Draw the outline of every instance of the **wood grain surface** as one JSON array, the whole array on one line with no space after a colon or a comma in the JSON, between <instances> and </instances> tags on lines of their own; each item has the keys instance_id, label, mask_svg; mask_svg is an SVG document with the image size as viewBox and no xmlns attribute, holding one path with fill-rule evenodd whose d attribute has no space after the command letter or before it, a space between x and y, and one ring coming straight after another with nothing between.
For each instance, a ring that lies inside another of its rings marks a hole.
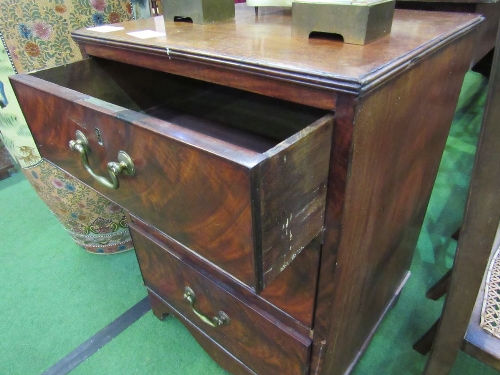
<instances>
[{"instance_id":1,"label":"wood grain surface","mask_svg":"<svg viewBox=\"0 0 500 375\"><path fill-rule=\"evenodd\" d=\"M436 336L423 373L425 375L442 375L449 374L461 346L471 355L498 369L499 368L498 343L491 345L491 341L482 341L481 335L476 335L478 320L471 318L491 254L497 250L500 243L500 197L499 193L500 179L500 165L498 161L498 145L500 141L500 128L498 124L500 117L500 28L497 34L492 70L489 83L488 92L474 164L471 176L470 188L454 261L450 287L447 294Z\"/></svg>"},{"instance_id":2,"label":"wood grain surface","mask_svg":"<svg viewBox=\"0 0 500 375\"><path fill-rule=\"evenodd\" d=\"M262 374L307 374L309 352L312 340L293 331L283 329L279 321L264 313L247 305L237 294L233 294L217 281L217 275L206 275L193 268L178 254L172 253L165 243L160 243L131 224L131 230L141 270L146 286L164 299L192 323L225 348L255 372ZM187 285L196 293L195 307L201 312L210 317L223 310L230 318L229 324L214 328L203 322L192 312L189 302L184 299L183 294Z\"/></svg>"},{"instance_id":3,"label":"wood grain surface","mask_svg":"<svg viewBox=\"0 0 500 375\"><path fill-rule=\"evenodd\" d=\"M314 339L311 363L311 374L321 374L327 353L327 344L330 344L329 329L332 313L332 297L334 292L338 251L342 230L342 216L352 148L353 124L358 99L350 95L343 95L339 97L338 108L335 115L334 132L331 151L329 180L327 194L327 205L325 221L325 236L321 254L319 273L317 301L314 322Z\"/></svg>"},{"instance_id":4,"label":"wood grain surface","mask_svg":"<svg viewBox=\"0 0 500 375\"><path fill-rule=\"evenodd\" d=\"M153 313L161 320L172 313L180 320L206 352L222 367L231 374L236 375L258 375L230 353L199 328L194 325L187 319L155 293L148 289L148 294L151 304Z\"/></svg>"},{"instance_id":5,"label":"wood grain surface","mask_svg":"<svg viewBox=\"0 0 500 375\"><path fill-rule=\"evenodd\" d=\"M292 136L278 146L266 153L266 159L260 164L254 180L257 184L258 219L260 235L256 237L263 240L256 245L263 248L258 253L263 256L256 264L262 264L263 270L263 288L267 285L292 262L295 258L323 229L326 195L326 188L333 123L333 115L328 115L316 122L306 129Z\"/></svg>"},{"instance_id":6,"label":"wood grain surface","mask_svg":"<svg viewBox=\"0 0 500 375\"><path fill-rule=\"evenodd\" d=\"M391 35L364 46L349 45L335 40L298 38L291 36L291 10L280 8L262 8L256 18L253 9L243 4L236 4L236 20L209 25L164 22L162 16L119 24L124 29L109 33L104 33L83 29L75 31L71 36L80 44L87 54L125 62L243 89L327 109L335 109L335 96L332 91L363 94L386 81L397 72L404 70L442 44L457 38L476 27L483 17L479 15L396 10ZM127 33L141 30L153 30L166 35L142 40Z\"/></svg>"},{"instance_id":7,"label":"wood grain surface","mask_svg":"<svg viewBox=\"0 0 500 375\"><path fill-rule=\"evenodd\" d=\"M134 214L146 220L259 292L274 279L323 228L327 178L333 117L316 109L144 69L131 71L132 66L91 59L76 64L13 78L24 112L42 156L107 196ZM89 164L101 175L106 176L107 162L116 160L119 151L126 151L135 163L136 173L134 177L120 176L121 186L117 191L100 186L81 165L80 157L69 150L68 144L78 130L82 131L90 141ZM152 81L161 85L162 92L147 93ZM101 137L101 145L95 133L96 127Z\"/></svg>"},{"instance_id":8,"label":"wood grain surface","mask_svg":"<svg viewBox=\"0 0 500 375\"><path fill-rule=\"evenodd\" d=\"M138 171L134 178L123 178L124 189L102 191L148 224L133 224L142 272L154 296L157 316L169 311L177 314L212 355L237 374L248 374L249 369L259 374L344 375L351 370L407 274L464 75L471 61L476 30L483 20L479 15L396 10L391 35L364 46L347 45L331 39L291 38L290 9L263 9L256 18L253 9L237 5L236 21L203 26L183 23L164 23L161 17L120 24L125 29L106 34L83 29L72 34L87 55L111 60L100 65L113 84L96 84L107 95L96 100L92 80L75 87L83 93L61 88L68 82L81 82L84 69L65 67L65 71L35 73L39 78L17 75L12 81L42 154L96 189L101 189L82 172L77 155L68 156L67 141L73 138L76 129L88 128L92 151L90 162L103 174L105 163L122 149L132 155ZM202 327L181 296L186 282L199 294L199 308L209 315L227 307L236 320L235 332ZM162 36L141 41L127 33L147 29L166 33ZM282 266L304 245L304 249L285 270L266 281L265 272ZM287 219L302 218L292 230L292 238L299 240L290 248ZM100 147L92 133L96 121L103 135L105 147ZM169 90L168 81L178 86L178 95ZM229 131L224 117L235 119ZM210 107L211 99L227 106ZM141 67L159 71L145 74ZM122 68L113 60L132 65ZM282 253L283 245L289 246L290 253ZM289 217L292 207L302 208ZM303 229L306 237L296 236Z\"/></svg>"},{"instance_id":9,"label":"wood grain surface","mask_svg":"<svg viewBox=\"0 0 500 375\"><path fill-rule=\"evenodd\" d=\"M153 238L160 243L167 242L170 250L179 255L187 262L207 274L217 275L218 280L244 298L247 304L265 312L279 320L284 326L288 326L302 336L310 336L313 323L313 317L316 298L317 272L319 265L319 257L321 246L321 235L314 239L297 257L296 261L293 262L281 273L258 295L250 288L236 281L233 276L207 261L191 250L142 220L132 215L128 215L127 220L138 230Z\"/></svg>"},{"instance_id":10,"label":"wood grain surface","mask_svg":"<svg viewBox=\"0 0 500 375\"><path fill-rule=\"evenodd\" d=\"M313 374L341 375L349 371L373 328L390 303L409 268L454 113L464 74L468 69L474 46L474 34L470 34L443 48L441 52L415 65L411 71L399 76L370 95L358 100L354 113L350 162L342 213L340 236L338 242L326 239L325 245L338 243L338 248L322 248L322 261L331 267L320 274L320 286L328 289L333 284L331 304L326 319L318 316L316 320L329 322L328 333L322 346L320 340L316 346L324 360ZM327 220L327 234L335 222ZM465 57L459 62L456 58L457 54ZM321 289L318 296L325 298ZM320 307L316 313L325 313ZM323 278L334 280L327 283ZM332 237L336 229L334 225Z\"/></svg>"}]
</instances>

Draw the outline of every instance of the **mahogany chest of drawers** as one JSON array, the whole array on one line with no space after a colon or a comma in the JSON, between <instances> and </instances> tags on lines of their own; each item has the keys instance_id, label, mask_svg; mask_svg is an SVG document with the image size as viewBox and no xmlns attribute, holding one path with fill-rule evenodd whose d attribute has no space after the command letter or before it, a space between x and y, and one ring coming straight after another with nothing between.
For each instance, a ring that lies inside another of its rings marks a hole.
<instances>
[{"instance_id":1,"label":"mahogany chest of drawers","mask_svg":"<svg viewBox=\"0 0 500 375\"><path fill-rule=\"evenodd\" d=\"M211 25L165 23L161 17L124 23L115 31L78 30L72 34L88 58L74 64L10 78L42 156L126 209L141 271L157 317L171 312L180 319L210 355L231 373L269 375L344 374L349 373L405 282L462 83L471 60L476 29L483 19L478 15L396 11L391 36L365 46L348 45L328 38L299 39L290 37L291 10L275 8L260 9L258 17L244 5L237 5L237 20ZM154 38L140 39L130 32L148 30L158 33Z\"/></svg>"}]
</instances>

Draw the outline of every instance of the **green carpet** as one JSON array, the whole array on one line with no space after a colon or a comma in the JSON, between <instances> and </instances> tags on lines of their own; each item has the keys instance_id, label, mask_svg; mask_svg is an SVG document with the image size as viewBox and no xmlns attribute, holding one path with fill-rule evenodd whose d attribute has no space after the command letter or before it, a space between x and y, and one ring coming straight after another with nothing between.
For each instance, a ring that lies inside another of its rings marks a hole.
<instances>
[{"instance_id":1,"label":"green carpet","mask_svg":"<svg viewBox=\"0 0 500 375\"><path fill-rule=\"evenodd\" d=\"M0 363L0 375L23 375L40 374L143 298L145 293L134 253L105 256L87 254L75 245L45 206L38 198L22 175L20 174L0 182ZM425 299L425 291L446 272L452 263L456 244L449 236L459 227L462 217L486 93L486 80L478 74L470 72L466 76L459 104L418 244L411 270L412 275L398 303L383 322L367 351L354 371L354 375L419 375L422 371L427 358L412 350L412 345L439 316L443 300L435 302ZM178 321L171 316L161 322L149 312L71 372L71 375L159 374L184 375L220 375L227 374L214 363ZM464 354L460 354L451 375L489 375L498 373Z\"/></svg>"},{"instance_id":2,"label":"green carpet","mask_svg":"<svg viewBox=\"0 0 500 375\"><path fill-rule=\"evenodd\" d=\"M36 194L22 174L18 173L0 183L0 375L24 375L39 374L55 363L131 307L146 295L135 256L133 252L110 256L89 254L76 245Z\"/></svg>"},{"instance_id":3,"label":"green carpet","mask_svg":"<svg viewBox=\"0 0 500 375\"><path fill-rule=\"evenodd\" d=\"M230 375L222 369L206 354L178 320L172 317L160 321L150 312L69 374L74 375L84 375L95 374L104 375L127 374L148 375L152 374L175 375L191 374L196 375Z\"/></svg>"}]
</instances>

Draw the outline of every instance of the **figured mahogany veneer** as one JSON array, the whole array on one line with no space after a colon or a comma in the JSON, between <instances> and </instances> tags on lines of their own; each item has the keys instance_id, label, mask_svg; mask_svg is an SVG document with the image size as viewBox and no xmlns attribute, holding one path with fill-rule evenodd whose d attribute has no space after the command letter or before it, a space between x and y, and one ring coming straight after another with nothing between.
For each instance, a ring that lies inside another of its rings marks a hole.
<instances>
[{"instance_id":1,"label":"figured mahogany veneer","mask_svg":"<svg viewBox=\"0 0 500 375\"><path fill-rule=\"evenodd\" d=\"M37 103L35 111L25 111L26 117L42 156L74 175L136 215L147 218L150 223L216 264L239 280L259 291L279 274L323 228L326 186L333 117L320 110L229 89L105 60L92 59L18 78L15 85L22 107L29 108L28 103ZM116 160L119 151L123 150L135 161L136 174L132 177L123 176L120 188L115 191L100 185L82 168L79 158L68 152L68 144L78 129L85 134L90 144L89 163L101 175L106 175L106 163ZM101 146L94 129L99 129ZM153 182L150 176L163 176Z\"/></svg>"},{"instance_id":2,"label":"figured mahogany veneer","mask_svg":"<svg viewBox=\"0 0 500 375\"><path fill-rule=\"evenodd\" d=\"M188 260L174 252L167 244L159 242L131 223L132 234L137 255L146 287L162 298L178 313L185 317L223 347L230 347L232 353L256 373L263 373L271 375L294 374L306 374L312 340L307 336L302 336L291 330L285 330L281 321L254 306L249 305L244 298L235 291L217 283L211 279L210 274L204 275L202 271L190 267ZM185 287L190 287L196 294L196 308L210 318L222 310L230 318L229 324L214 328L203 322L194 314L184 296Z\"/></svg>"},{"instance_id":3,"label":"figured mahogany veneer","mask_svg":"<svg viewBox=\"0 0 500 375\"><path fill-rule=\"evenodd\" d=\"M167 236L156 228L136 217L129 215L128 222L137 232L146 233L149 238L159 244L163 244L177 254L181 254L184 260L194 265L205 274L216 275L219 283L228 285L245 299L249 305L255 306L270 315L277 316L283 324L288 326L303 336L309 336L313 323L313 315L316 295L317 281L322 235L320 235L304 248L294 261L279 274L274 281L258 295L248 288L241 284L232 282L230 274L221 273L217 266L207 261L196 253L191 251L182 244Z\"/></svg>"},{"instance_id":4,"label":"figured mahogany veneer","mask_svg":"<svg viewBox=\"0 0 500 375\"><path fill-rule=\"evenodd\" d=\"M463 80L474 53L475 32L483 20L478 15L396 10L391 35L364 46L347 45L331 39L292 38L290 9L262 8L256 17L252 8L237 4L235 21L206 25L164 22L162 17L119 24L124 29L108 33L80 29L72 35L89 59L69 66L11 78L31 130L43 156L129 210L138 259L156 316L174 312L216 362L236 375L348 375L405 282ZM99 187L80 165L80 158L66 147L78 128L88 136L91 147L90 164L101 174L121 149L129 153L137 168L135 177L120 176L121 185L116 192ZM198 308L212 317L220 310L229 314L232 323L214 329L204 323L193 312L183 294L187 285L196 292ZM167 34L142 40L127 33L147 29ZM98 127L103 142L100 146L94 128Z\"/></svg>"}]
</instances>

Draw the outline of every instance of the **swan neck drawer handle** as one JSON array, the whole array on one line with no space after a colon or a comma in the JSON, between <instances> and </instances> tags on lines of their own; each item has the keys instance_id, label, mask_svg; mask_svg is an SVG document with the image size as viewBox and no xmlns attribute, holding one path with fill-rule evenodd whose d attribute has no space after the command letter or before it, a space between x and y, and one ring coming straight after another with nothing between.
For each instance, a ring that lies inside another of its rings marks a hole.
<instances>
[{"instance_id":1,"label":"swan neck drawer handle","mask_svg":"<svg viewBox=\"0 0 500 375\"><path fill-rule=\"evenodd\" d=\"M194 291L189 287L185 287L184 293L184 297L190 304L193 312L205 323L209 325L214 328L229 324L230 322L229 316L223 311L219 311L217 315L212 318L210 318L197 311L195 305L196 297Z\"/></svg>"},{"instance_id":2,"label":"swan neck drawer handle","mask_svg":"<svg viewBox=\"0 0 500 375\"><path fill-rule=\"evenodd\" d=\"M96 174L92 169L89 163L88 156L90 150L87 138L81 131L77 130L76 133L76 140L71 140L69 143L69 148L73 151L77 151L80 155L83 166L92 177L99 183L107 188L118 189L119 185L118 175L122 173L129 176L133 176L135 173L135 167L132 160L128 154L123 151L119 151L118 156L118 162L108 162L107 167L111 180L111 181L104 177Z\"/></svg>"}]
</instances>

